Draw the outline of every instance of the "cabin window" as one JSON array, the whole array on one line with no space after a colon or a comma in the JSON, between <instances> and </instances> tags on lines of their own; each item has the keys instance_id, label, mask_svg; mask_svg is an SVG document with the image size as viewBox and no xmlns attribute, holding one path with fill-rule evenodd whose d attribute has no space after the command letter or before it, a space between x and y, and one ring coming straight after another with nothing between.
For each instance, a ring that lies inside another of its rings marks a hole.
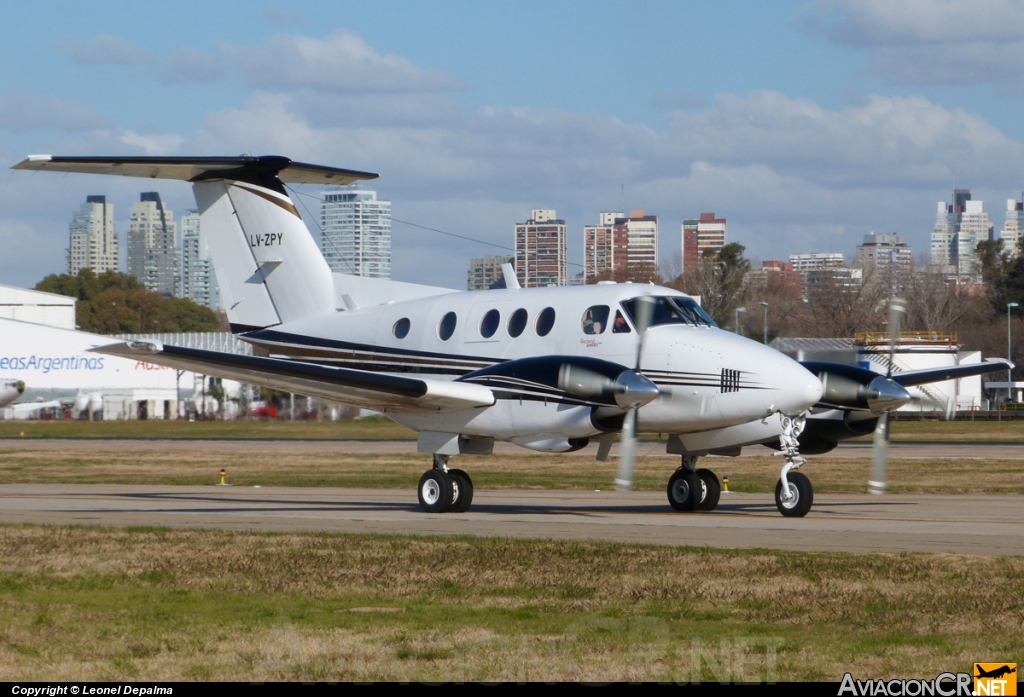
<instances>
[{"instance_id":1,"label":"cabin window","mask_svg":"<svg viewBox=\"0 0 1024 697\"><path fill-rule=\"evenodd\" d=\"M482 318L480 324L480 334L485 338L489 338L493 336L500 325L500 315L499 311L495 309L490 309Z\"/></svg>"},{"instance_id":2,"label":"cabin window","mask_svg":"<svg viewBox=\"0 0 1024 697\"><path fill-rule=\"evenodd\" d=\"M612 333L631 333L631 329L620 311L616 309L615 317L612 329Z\"/></svg>"},{"instance_id":3,"label":"cabin window","mask_svg":"<svg viewBox=\"0 0 1024 697\"><path fill-rule=\"evenodd\" d=\"M457 322L457 318L455 312L447 312L438 324L438 335L441 340L446 341L451 338L455 330Z\"/></svg>"},{"instance_id":4,"label":"cabin window","mask_svg":"<svg viewBox=\"0 0 1024 697\"><path fill-rule=\"evenodd\" d=\"M603 305L589 307L583 314L581 321L582 328L584 333L590 335L595 335L603 333L607 327L607 323L610 310L608 306Z\"/></svg>"},{"instance_id":5,"label":"cabin window","mask_svg":"<svg viewBox=\"0 0 1024 697\"><path fill-rule=\"evenodd\" d=\"M524 309L520 308L513 312L508 320L507 329L509 335L514 338L520 336L526 328L528 317L528 312Z\"/></svg>"},{"instance_id":6,"label":"cabin window","mask_svg":"<svg viewBox=\"0 0 1024 697\"><path fill-rule=\"evenodd\" d=\"M536 333L540 336L546 336L552 329L554 325L556 316L554 308L548 307L541 311L538 316L535 325Z\"/></svg>"},{"instance_id":7,"label":"cabin window","mask_svg":"<svg viewBox=\"0 0 1024 697\"><path fill-rule=\"evenodd\" d=\"M395 337L399 339L404 339L408 334L410 329L411 323L408 318L402 318L395 323L392 330Z\"/></svg>"}]
</instances>

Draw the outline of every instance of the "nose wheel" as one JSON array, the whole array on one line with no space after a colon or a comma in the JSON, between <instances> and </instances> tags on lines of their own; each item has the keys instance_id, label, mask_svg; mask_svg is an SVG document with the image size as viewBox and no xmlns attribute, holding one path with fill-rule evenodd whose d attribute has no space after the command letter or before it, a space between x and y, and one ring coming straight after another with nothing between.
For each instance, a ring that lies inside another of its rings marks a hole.
<instances>
[{"instance_id":1,"label":"nose wheel","mask_svg":"<svg viewBox=\"0 0 1024 697\"><path fill-rule=\"evenodd\" d=\"M473 500L473 484L469 474L459 469L448 469L448 455L434 454L434 467L423 474L420 480L417 492L420 505L425 512L432 513L453 512L460 513L468 510Z\"/></svg>"},{"instance_id":2,"label":"nose wheel","mask_svg":"<svg viewBox=\"0 0 1024 697\"><path fill-rule=\"evenodd\" d=\"M813 503L813 488L809 479L797 470L807 461L799 455L799 436L803 431L806 421L806 416L802 414L795 416L781 415L782 431L780 438L781 449L773 455L785 457L786 463L782 468L775 492L776 505L781 514L786 517L803 517L809 512Z\"/></svg>"}]
</instances>

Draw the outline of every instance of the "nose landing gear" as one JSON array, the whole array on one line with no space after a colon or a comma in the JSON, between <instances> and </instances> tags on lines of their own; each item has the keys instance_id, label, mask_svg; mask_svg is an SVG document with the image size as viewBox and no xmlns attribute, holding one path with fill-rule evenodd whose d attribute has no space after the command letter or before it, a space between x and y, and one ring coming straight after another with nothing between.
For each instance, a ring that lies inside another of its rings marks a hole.
<instances>
[{"instance_id":1,"label":"nose landing gear","mask_svg":"<svg viewBox=\"0 0 1024 697\"><path fill-rule=\"evenodd\" d=\"M460 513L468 510L473 500L473 484L468 474L460 469L448 469L448 455L433 454L433 468L422 475L418 488L418 497L421 508L429 513L455 512Z\"/></svg>"},{"instance_id":2,"label":"nose landing gear","mask_svg":"<svg viewBox=\"0 0 1024 697\"><path fill-rule=\"evenodd\" d=\"M806 422L806 416L802 414L795 416L781 415L782 423L782 433L780 437L781 450L773 454L786 457L786 463L782 468L775 492L776 505L781 514L786 517L804 517L809 511L813 503L813 488L809 479L797 471L806 461L799 453L799 435L803 432Z\"/></svg>"}]
</instances>

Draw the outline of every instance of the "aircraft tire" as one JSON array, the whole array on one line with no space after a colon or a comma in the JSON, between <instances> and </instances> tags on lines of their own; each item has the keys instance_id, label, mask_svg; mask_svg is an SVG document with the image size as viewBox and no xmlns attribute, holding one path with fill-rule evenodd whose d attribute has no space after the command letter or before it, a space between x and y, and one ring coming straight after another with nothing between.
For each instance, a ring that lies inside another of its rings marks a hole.
<instances>
[{"instance_id":1,"label":"aircraft tire","mask_svg":"<svg viewBox=\"0 0 1024 697\"><path fill-rule=\"evenodd\" d=\"M678 469L670 478L667 489L669 504L677 511L692 511L696 509L701 490L701 481L697 473L686 469Z\"/></svg>"},{"instance_id":2,"label":"aircraft tire","mask_svg":"<svg viewBox=\"0 0 1024 697\"><path fill-rule=\"evenodd\" d=\"M782 498L782 483L781 478L777 483L775 497L777 506L781 514L786 517L804 517L811 509L813 502L813 488L809 479L801 473L790 471L787 477L791 490L796 496L795 500L784 502Z\"/></svg>"},{"instance_id":3,"label":"aircraft tire","mask_svg":"<svg viewBox=\"0 0 1024 697\"><path fill-rule=\"evenodd\" d=\"M708 469L701 468L696 470L701 482L701 499L697 506L697 510L706 511L711 511L715 509L719 503L721 492L721 486L717 477L714 472Z\"/></svg>"},{"instance_id":4,"label":"aircraft tire","mask_svg":"<svg viewBox=\"0 0 1024 697\"><path fill-rule=\"evenodd\" d=\"M473 500L473 486L471 478L466 472L459 469L449 469L448 473L456 487L456 492L453 503L449 509L450 512L461 513L468 510Z\"/></svg>"},{"instance_id":5,"label":"aircraft tire","mask_svg":"<svg viewBox=\"0 0 1024 697\"><path fill-rule=\"evenodd\" d=\"M454 492L452 480L449 474L440 469L430 469L421 476L418 488L418 499L423 510L429 513L440 513L446 511L452 505Z\"/></svg>"}]
</instances>

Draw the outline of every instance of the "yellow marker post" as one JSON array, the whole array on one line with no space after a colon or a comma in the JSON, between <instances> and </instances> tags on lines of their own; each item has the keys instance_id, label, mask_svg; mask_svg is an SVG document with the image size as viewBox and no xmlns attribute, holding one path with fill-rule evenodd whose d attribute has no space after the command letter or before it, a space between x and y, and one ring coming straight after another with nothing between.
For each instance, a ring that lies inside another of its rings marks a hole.
<instances>
[{"instance_id":1,"label":"yellow marker post","mask_svg":"<svg viewBox=\"0 0 1024 697\"><path fill-rule=\"evenodd\" d=\"M220 472L220 484L221 486L225 486L226 484L225 480L226 476L226 470L222 468Z\"/></svg>"},{"instance_id":2,"label":"yellow marker post","mask_svg":"<svg viewBox=\"0 0 1024 697\"><path fill-rule=\"evenodd\" d=\"M723 485L723 491L728 492L729 490L729 480L728 476L724 476L722 481Z\"/></svg>"}]
</instances>

